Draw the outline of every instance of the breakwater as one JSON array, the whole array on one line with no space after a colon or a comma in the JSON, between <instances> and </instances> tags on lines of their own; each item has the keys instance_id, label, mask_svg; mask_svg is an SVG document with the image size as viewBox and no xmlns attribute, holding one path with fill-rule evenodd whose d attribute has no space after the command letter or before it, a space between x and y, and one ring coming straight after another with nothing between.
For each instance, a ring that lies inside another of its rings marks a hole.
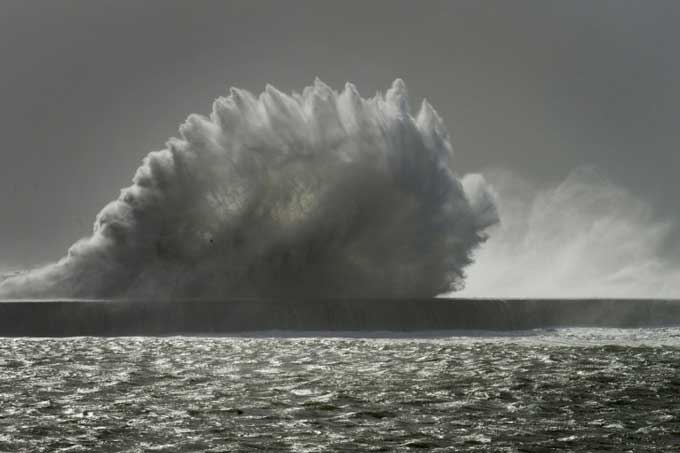
<instances>
[{"instance_id":1,"label":"breakwater","mask_svg":"<svg viewBox=\"0 0 680 453\"><path fill-rule=\"evenodd\" d=\"M177 301L101 301L0 301L0 336L97 336L158 335L216 335L265 331L362 332L380 331L403 332L462 330L520 330L557 327L652 327L680 325L680 300L613 300L597 299L555 300L447 299L297 299L293 300L265 299L239 299L220 301L193 300Z\"/></svg>"}]
</instances>

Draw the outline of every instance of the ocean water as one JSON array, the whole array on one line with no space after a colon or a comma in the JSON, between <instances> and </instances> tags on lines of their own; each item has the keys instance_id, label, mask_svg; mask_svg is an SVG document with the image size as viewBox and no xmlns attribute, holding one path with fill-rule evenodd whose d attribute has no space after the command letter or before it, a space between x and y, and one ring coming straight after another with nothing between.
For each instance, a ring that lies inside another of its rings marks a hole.
<instances>
[{"instance_id":1,"label":"ocean water","mask_svg":"<svg viewBox=\"0 0 680 453\"><path fill-rule=\"evenodd\" d=\"M289 337L262 334L257 337L74 338L52 339L0 338L0 452L79 451L297 451L301 452L358 451L680 451L680 328L658 329L574 329L540 330L508 334L458 333L426 338L374 335L370 338L317 336Z\"/></svg>"}]
</instances>

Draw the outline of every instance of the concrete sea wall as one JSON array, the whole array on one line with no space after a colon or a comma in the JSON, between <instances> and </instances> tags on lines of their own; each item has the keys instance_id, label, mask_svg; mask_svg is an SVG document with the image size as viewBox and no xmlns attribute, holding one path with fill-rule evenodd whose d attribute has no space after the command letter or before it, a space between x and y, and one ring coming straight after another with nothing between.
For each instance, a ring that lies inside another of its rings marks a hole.
<instances>
[{"instance_id":1,"label":"concrete sea wall","mask_svg":"<svg viewBox=\"0 0 680 453\"><path fill-rule=\"evenodd\" d=\"M557 327L649 327L680 325L680 300L608 300L600 299L556 300L422 299L252 300L237 299L221 301L0 301L0 336L114 336L137 335L216 335L263 331L353 331L358 333L375 331L402 332L461 330L518 330Z\"/></svg>"}]
</instances>

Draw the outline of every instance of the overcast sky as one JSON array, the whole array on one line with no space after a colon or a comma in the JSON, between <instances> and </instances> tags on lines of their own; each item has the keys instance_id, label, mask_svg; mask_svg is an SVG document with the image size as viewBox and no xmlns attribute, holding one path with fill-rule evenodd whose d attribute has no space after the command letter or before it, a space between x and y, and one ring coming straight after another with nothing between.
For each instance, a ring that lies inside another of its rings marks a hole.
<instances>
[{"instance_id":1,"label":"overcast sky","mask_svg":"<svg viewBox=\"0 0 680 453\"><path fill-rule=\"evenodd\" d=\"M259 93L268 82L285 91L300 90L318 76L337 89L349 80L355 83L364 97L387 88L396 76L405 79L415 106L423 96L429 98L450 127L459 173L502 167L543 182L558 181L576 166L591 165L654 205L662 215L679 217L680 61L678 57L680 2L672 1L334 1L129 1L3 0L0 4L0 132L2 136L0 171L0 267L29 267L59 258L73 241L90 233L95 214L128 183L147 151L160 149L190 112L208 113L213 99L234 85Z\"/></svg>"}]
</instances>

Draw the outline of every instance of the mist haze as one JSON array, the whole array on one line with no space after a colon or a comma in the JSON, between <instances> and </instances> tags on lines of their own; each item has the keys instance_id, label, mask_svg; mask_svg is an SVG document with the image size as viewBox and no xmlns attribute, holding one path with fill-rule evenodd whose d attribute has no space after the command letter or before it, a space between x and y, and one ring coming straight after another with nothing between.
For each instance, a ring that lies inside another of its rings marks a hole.
<instances>
[{"instance_id":1,"label":"mist haze","mask_svg":"<svg viewBox=\"0 0 680 453\"><path fill-rule=\"evenodd\" d=\"M594 168L578 168L556 185L540 186L507 171L488 172L488 176L497 194L501 223L488 229L489 241L473 255L473 265L466 269L466 288L454 295L468 297L533 298L677 298L680 294L680 264L677 256L667 251L675 226L668 217L655 214L651 206L621 187L608 180Z\"/></svg>"}]
</instances>

